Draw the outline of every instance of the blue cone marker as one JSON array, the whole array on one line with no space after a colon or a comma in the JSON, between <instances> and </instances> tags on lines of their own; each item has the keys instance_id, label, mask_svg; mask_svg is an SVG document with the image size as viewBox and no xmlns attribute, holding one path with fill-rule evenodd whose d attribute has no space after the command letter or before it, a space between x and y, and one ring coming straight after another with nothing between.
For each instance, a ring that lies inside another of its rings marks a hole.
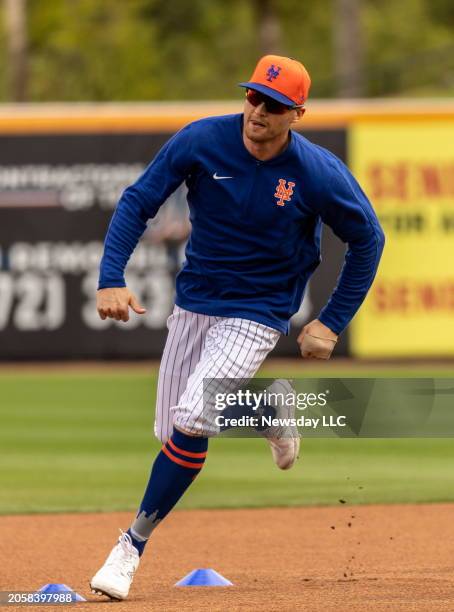
<instances>
[{"instance_id":1,"label":"blue cone marker","mask_svg":"<svg viewBox=\"0 0 454 612\"><path fill-rule=\"evenodd\" d=\"M58 594L71 593L71 602L80 602L87 600L79 594L75 592L69 587L65 584L61 583L49 583L38 589L37 593L54 594Z\"/></svg>"},{"instance_id":2,"label":"blue cone marker","mask_svg":"<svg viewBox=\"0 0 454 612\"><path fill-rule=\"evenodd\" d=\"M175 586L233 586L233 584L213 569L195 569L175 584Z\"/></svg>"}]
</instances>

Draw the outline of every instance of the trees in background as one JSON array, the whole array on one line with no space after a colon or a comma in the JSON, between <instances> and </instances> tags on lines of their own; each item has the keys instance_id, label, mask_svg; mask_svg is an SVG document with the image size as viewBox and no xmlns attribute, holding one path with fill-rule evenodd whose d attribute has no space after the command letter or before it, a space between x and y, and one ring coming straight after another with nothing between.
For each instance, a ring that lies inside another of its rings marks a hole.
<instances>
[{"instance_id":1,"label":"trees in background","mask_svg":"<svg viewBox=\"0 0 454 612\"><path fill-rule=\"evenodd\" d=\"M407 95L450 95L454 88L454 5L451 0L321 0L315 3L286 0L3 0L0 34L0 101L25 100L35 101L220 99L236 97L235 83L248 78L258 57L267 52L289 55L304 61L313 78L312 95L322 97Z\"/></svg>"},{"instance_id":2,"label":"trees in background","mask_svg":"<svg viewBox=\"0 0 454 612\"><path fill-rule=\"evenodd\" d=\"M361 20L361 0L334 0L332 24L332 35L334 46L334 71L337 95L343 98L360 97L365 95L364 52L364 39Z\"/></svg>"},{"instance_id":3,"label":"trees in background","mask_svg":"<svg viewBox=\"0 0 454 612\"><path fill-rule=\"evenodd\" d=\"M27 100L28 71L27 34L27 23L26 0L4 0L4 8L5 30L7 34L5 40L7 64L10 67L6 74L7 81L6 90L9 94L10 100L20 102Z\"/></svg>"}]
</instances>

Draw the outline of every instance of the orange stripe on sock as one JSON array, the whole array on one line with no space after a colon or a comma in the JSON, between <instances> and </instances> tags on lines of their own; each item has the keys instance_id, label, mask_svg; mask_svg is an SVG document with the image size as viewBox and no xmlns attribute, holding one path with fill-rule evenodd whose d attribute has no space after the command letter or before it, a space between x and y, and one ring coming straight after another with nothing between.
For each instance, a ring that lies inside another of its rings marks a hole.
<instances>
[{"instance_id":1,"label":"orange stripe on sock","mask_svg":"<svg viewBox=\"0 0 454 612\"><path fill-rule=\"evenodd\" d=\"M192 458L199 458L201 459L206 457L207 453L208 452L191 452L181 449L175 445L171 439L169 439L167 443L172 449L173 450L184 456Z\"/></svg>"},{"instance_id":2,"label":"orange stripe on sock","mask_svg":"<svg viewBox=\"0 0 454 612\"><path fill-rule=\"evenodd\" d=\"M199 470L203 467L203 463L196 463L185 461L179 458L174 456L167 448L164 444L161 449L168 458L177 464L187 468L195 469Z\"/></svg>"}]
</instances>

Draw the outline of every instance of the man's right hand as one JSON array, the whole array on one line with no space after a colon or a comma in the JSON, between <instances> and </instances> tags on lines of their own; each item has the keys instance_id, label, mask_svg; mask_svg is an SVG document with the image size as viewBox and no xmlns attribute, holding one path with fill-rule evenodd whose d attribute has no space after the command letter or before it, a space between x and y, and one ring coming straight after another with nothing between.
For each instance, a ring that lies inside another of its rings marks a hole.
<instances>
[{"instance_id":1,"label":"man's right hand","mask_svg":"<svg viewBox=\"0 0 454 612\"><path fill-rule=\"evenodd\" d=\"M103 288L97 291L97 310L101 319L112 318L118 321L128 322L129 318L129 307L138 314L144 314L146 311L140 304L134 294L126 287Z\"/></svg>"}]
</instances>

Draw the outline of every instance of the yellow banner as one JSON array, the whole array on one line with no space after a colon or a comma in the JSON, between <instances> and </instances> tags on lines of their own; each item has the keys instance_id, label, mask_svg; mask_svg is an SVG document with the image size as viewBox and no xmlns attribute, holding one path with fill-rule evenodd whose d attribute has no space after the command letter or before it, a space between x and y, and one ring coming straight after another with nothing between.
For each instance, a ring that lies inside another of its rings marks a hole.
<instances>
[{"instance_id":1,"label":"yellow banner","mask_svg":"<svg viewBox=\"0 0 454 612\"><path fill-rule=\"evenodd\" d=\"M393 121L357 123L349 133L349 156L351 168L376 210L386 235L386 245L375 282L365 302L351 324L351 344L353 355L363 357L435 356L454 355L454 120L437 121L411 120L403 123Z\"/></svg>"}]
</instances>

